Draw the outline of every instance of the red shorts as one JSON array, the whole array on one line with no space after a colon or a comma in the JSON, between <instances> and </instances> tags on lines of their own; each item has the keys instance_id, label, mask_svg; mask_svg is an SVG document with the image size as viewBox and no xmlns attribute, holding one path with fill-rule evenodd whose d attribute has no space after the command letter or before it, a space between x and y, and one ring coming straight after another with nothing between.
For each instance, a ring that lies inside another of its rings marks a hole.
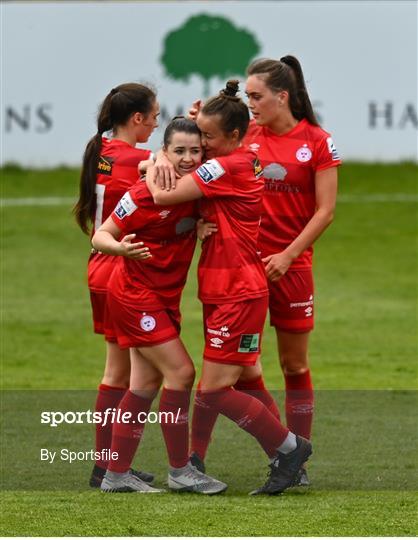
<instances>
[{"instance_id":1,"label":"red shorts","mask_svg":"<svg viewBox=\"0 0 418 540\"><path fill-rule=\"evenodd\" d=\"M235 303L221 304L204 304L203 309L205 340L204 360L225 364L232 364L246 366L255 364L261 351L261 344L263 329L268 307L268 296Z\"/></svg>"},{"instance_id":2,"label":"red shorts","mask_svg":"<svg viewBox=\"0 0 418 540\"><path fill-rule=\"evenodd\" d=\"M110 320L110 325L113 326L116 336L118 345L123 349L131 347L146 347L153 346L178 338L180 331L181 314L179 308L167 308L163 310L145 310L124 303L112 295L108 293L108 308L106 312L105 333L107 336L107 324Z\"/></svg>"},{"instance_id":3,"label":"red shorts","mask_svg":"<svg viewBox=\"0 0 418 540\"><path fill-rule=\"evenodd\" d=\"M90 291L90 297L92 309L94 332L98 334L105 334L106 341L112 342L116 342L116 335L112 324L110 318L107 313L107 292ZM104 330L106 325L106 331Z\"/></svg>"},{"instance_id":4,"label":"red shorts","mask_svg":"<svg viewBox=\"0 0 418 540\"><path fill-rule=\"evenodd\" d=\"M269 282L269 290L270 294L269 301L270 325L287 332L298 333L307 332L312 330L314 326L314 288L312 270L311 268L288 271L285 275L275 282Z\"/></svg>"}]
</instances>

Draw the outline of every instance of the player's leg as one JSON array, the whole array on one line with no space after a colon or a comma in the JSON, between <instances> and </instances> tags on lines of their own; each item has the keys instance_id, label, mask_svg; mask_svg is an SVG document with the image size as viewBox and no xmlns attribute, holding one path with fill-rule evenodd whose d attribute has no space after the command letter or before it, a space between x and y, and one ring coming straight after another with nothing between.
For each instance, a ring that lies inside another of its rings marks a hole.
<instances>
[{"instance_id":1,"label":"player's leg","mask_svg":"<svg viewBox=\"0 0 418 540\"><path fill-rule=\"evenodd\" d=\"M191 461L200 471L205 472L206 468L204 462L216 420L218 415L215 410L206 408L199 400L194 400L191 443ZM256 398L260 401L280 420L280 414L276 403L273 397L265 386L260 359L258 357L257 362L254 366L245 366L242 371L233 388ZM197 389L200 390L200 383Z\"/></svg>"},{"instance_id":2,"label":"player's leg","mask_svg":"<svg viewBox=\"0 0 418 540\"><path fill-rule=\"evenodd\" d=\"M102 384L113 387L125 388L125 389L129 388L130 378L130 369L131 369L129 349L121 349L116 341L106 341L106 352L105 367L103 377L101 383Z\"/></svg>"},{"instance_id":3,"label":"player's leg","mask_svg":"<svg viewBox=\"0 0 418 540\"><path fill-rule=\"evenodd\" d=\"M91 291L90 294L92 307L95 332L105 334L106 344L106 358L104 374L98 392L95 411L104 415L106 410L113 410L117 408L126 391L129 387L131 366L129 348L121 349L117 342L116 332L107 300L107 294L103 292ZM106 455L102 451L111 447L113 423L109 421L104 424L100 423L96 424L96 449L100 456ZM89 483L91 487L100 487L108 465L107 461L101 459L96 462L91 475ZM132 473L145 482L152 483L154 475L148 472L132 470Z\"/></svg>"},{"instance_id":4,"label":"player's leg","mask_svg":"<svg viewBox=\"0 0 418 540\"><path fill-rule=\"evenodd\" d=\"M276 417L265 406L261 401L249 395L233 389L232 385L237 381L242 371L242 366L214 363L216 362L204 360L201 381L201 389L197 393L197 397L206 407L210 408L234 421L237 425L255 437L264 450L271 462L271 471L268 479L264 486L252 493L255 494L274 494L282 492L293 484L301 466L308 458L311 453L311 445L307 440L297 436L284 427Z\"/></svg>"},{"instance_id":5,"label":"player's leg","mask_svg":"<svg viewBox=\"0 0 418 540\"><path fill-rule=\"evenodd\" d=\"M193 411L190 444L190 460L193 465L198 468L201 472L205 472L206 468L204 462L206 455L207 449L211 440L212 434L218 415L218 413L213 409L208 408L198 400L196 395L193 404ZM196 394L201 389L201 384L199 380L197 387Z\"/></svg>"},{"instance_id":6,"label":"player's leg","mask_svg":"<svg viewBox=\"0 0 418 540\"><path fill-rule=\"evenodd\" d=\"M280 362L285 381L285 405L287 424L288 428L295 433L309 440L311 439L314 408L314 393L309 366L308 353L309 331L301 334L284 332L276 329ZM301 469L295 485L304 486L309 486L310 484L305 464Z\"/></svg>"},{"instance_id":7,"label":"player's leg","mask_svg":"<svg viewBox=\"0 0 418 540\"><path fill-rule=\"evenodd\" d=\"M197 399L204 405L226 416L235 422L240 427L247 431L257 439L269 458L273 458L277 449L288 436L289 430L281 425L277 418L267 409L263 403L249 394L238 391L233 388L245 368L239 365L224 364L204 359L200 384L200 389L197 393Z\"/></svg>"},{"instance_id":8,"label":"player's leg","mask_svg":"<svg viewBox=\"0 0 418 540\"><path fill-rule=\"evenodd\" d=\"M225 484L197 471L189 461L189 424L188 419L191 389L193 385L195 374L193 363L182 342L178 338L151 348L141 348L141 354L160 371L164 378L164 387L161 394L159 410L161 421L160 423L166 446L170 466L168 478L169 488L178 491L191 491L206 494L214 494L223 492L228 486Z\"/></svg>"},{"instance_id":9,"label":"player's leg","mask_svg":"<svg viewBox=\"0 0 418 540\"><path fill-rule=\"evenodd\" d=\"M111 457L106 474L101 486L103 491L130 491L152 493L161 491L150 487L132 472L131 465L142 436L147 416L151 407L153 400L157 394L161 384L162 378L161 373L140 354L139 350L131 350L131 377L130 386L118 406L119 417L114 424L113 429L111 449Z\"/></svg>"},{"instance_id":10,"label":"player's leg","mask_svg":"<svg viewBox=\"0 0 418 540\"><path fill-rule=\"evenodd\" d=\"M129 349L122 350L118 345L113 331L106 304L107 296L105 290L95 290L90 291L94 330L98 334L104 334L106 339L106 354L104 375L98 388L95 406L95 411L103 416L106 410L112 410L117 408L119 403L129 386L130 366ZM108 460L103 457L107 455L102 450L109 450L111 445L112 431L112 422L106 422L106 424L99 423L95 424L95 432L96 438L95 443L96 451L101 457L95 463L89 482L90 487L99 487L107 468Z\"/></svg>"},{"instance_id":11,"label":"player's leg","mask_svg":"<svg viewBox=\"0 0 418 540\"><path fill-rule=\"evenodd\" d=\"M261 351L261 342L268 301L267 297L244 302L214 306L207 309L205 314L206 340L200 390L196 394L196 400L205 407L226 416L257 439L269 458L273 460L272 472L268 481L257 493L278 493L290 486L298 472L301 460L307 459L311 451L310 443L302 438L298 438L279 422L277 416L273 415L261 401L246 393L241 392L232 388L242 375L246 367L256 365ZM229 317L229 325L224 324L225 316ZM218 339L212 339L216 331ZM218 330L219 322L224 325Z\"/></svg>"},{"instance_id":12,"label":"player's leg","mask_svg":"<svg viewBox=\"0 0 418 540\"><path fill-rule=\"evenodd\" d=\"M121 349L117 342L115 331L111 316L107 303L107 295L105 291L90 290L90 296L92 308L94 327L96 333L104 334L106 341L106 356L104 373L98 391L95 410L103 415L107 409L115 409L129 387L130 375L130 361L129 348ZM101 452L101 450L110 448L112 433L112 425L109 421L106 425L96 424L96 450ZM96 462L96 465L102 468L107 468L107 462ZM89 275L91 282L91 267ZM98 278L96 275L96 282Z\"/></svg>"},{"instance_id":13,"label":"player's leg","mask_svg":"<svg viewBox=\"0 0 418 540\"><path fill-rule=\"evenodd\" d=\"M265 386L260 358L258 356L257 363L253 366L245 366L239 379L234 386L235 389L253 396L262 402L270 411L274 415L280 420L280 413L276 402L271 394Z\"/></svg>"},{"instance_id":14,"label":"player's leg","mask_svg":"<svg viewBox=\"0 0 418 540\"><path fill-rule=\"evenodd\" d=\"M104 374L100 385L98 391L96 402L95 411L101 413L102 417L107 409L116 409L119 403L129 386L130 370L130 364L129 349L120 349L117 343L106 341L106 361ZM105 424L107 425L96 424L96 451L100 452L104 449L109 449L112 435L112 423ZM95 464L105 469L107 468L107 462L100 461Z\"/></svg>"},{"instance_id":15,"label":"player's leg","mask_svg":"<svg viewBox=\"0 0 418 540\"><path fill-rule=\"evenodd\" d=\"M126 304L120 299L108 293L107 313L111 313L110 321L119 344L123 348L131 348L131 364L130 387L119 404L120 415L130 416L132 422L119 421L114 424L111 450L118 454L118 459L110 460L108 472L112 473L112 484L119 483L117 475L126 475L130 468L131 463L142 434L143 424L136 421L140 417L145 420L162 381L162 372L140 353L140 349L151 348L157 344L177 337L178 331L174 326L169 316L163 311L154 312L146 314L138 307ZM129 478L124 478L120 481L130 481Z\"/></svg>"},{"instance_id":16,"label":"player's leg","mask_svg":"<svg viewBox=\"0 0 418 540\"><path fill-rule=\"evenodd\" d=\"M178 337L178 326L167 311L163 310L147 313L127 305L109 294L109 306L112 310L114 327L119 343L123 346L131 346L131 366L130 387L119 405L120 412L137 419L139 415L146 418L153 400L157 393L163 378L170 389L180 391L176 395L180 408L188 407L188 398L194 378L194 368L191 361ZM139 427L131 422L127 424L119 423L114 425L112 441L112 450L116 451L121 450L124 457L109 463L109 470L122 473L129 469L131 463L142 432L143 425ZM185 458L187 463L187 448ZM122 447L127 448L122 452Z\"/></svg>"},{"instance_id":17,"label":"player's leg","mask_svg":"<svg viewBox=\"0 0 418 540\"><path fill-rule=\"evenodd\" d=\"M106 410L116 410L119 404L129 386L130 368L130 364L129 349L123 350L114 342L106 341L106 361L104 374L100 385L99 386L95 406L95 412L99 412L103 418ZM106 424L100 423L95 424L96 438L95 445L96 451L101 456L95 463L90 479L89 483L91 487L100 487L101 482L108 466L108 460L103 457L107 455L102 450L109 450L111 446L112 434L112 422L106 422Z\"/></svg>"},{"instance_id":18,"label":"player's leg","mask_svg":"<svg viewBox=\"0 0 418 540\"><path fill-rule=\"evenodd\" d=\"M184 467L188 462L188 440L189 434L188 415L191 389L194 381L195 373L193 363L180 338L169 341L153 347L141 348L141 353L162 375L164 379L164 384L161 394L159 409L162 418L161 427L166 445L170 466L177 468ZM170 420L173 416L178 419L175 423Z\"/></svg>"},{"instance_id":19,"label":"player's leg","mask_svg":"<svg viewBox=\"0 0 418 540\"><path fill-rule=\"evenodd\" d=\"M310 439L311 435L314 401L313 390L308 359L308 354L309 332L301 333L292 333L286 332L276 329L279 354L280 361L285 380L286 392L286 415L288 428L306 438Z\"/></svg>"},{"instance_id":20,"label":"player's leg","mask_svg":"<svg viewBox=\"0 0 418 540\"><path fill-rule=\"evenodd\" d=\"M311 269L290 271L278 281L270 285L270 309L271 325L275 327L277 339L279 358L285 381L285 388L286 396L285 401L287 425L291 431L307 439L311 439L314 403L314 397L308 357L309 335L314 326L314 289ZM301 472L302 479L298 484L303 485L309 484L304 468Z\"/></svg>"},{"instance_id":21,"label":"player's leg","mask_svg":"<svg viewBox=\"0 0 418 540\"><path fill-rule=\"evenodd\" d=\"M265 387L262 377L261 365L259 359L259 349L266 312L267 304L267 298L263 298L237 303L204 306L204 323L206 340L204 358L209 361L228 363L242 366L239 376L233 383L236 389L260 399L276 416L280 417L277 407L273 399ZM194 404L191 444L191 458L193 462L200 470L205 470L204 461L217 416L216 410L208 407L199 399L195 399Z\"/></svg>"}]
</instances>

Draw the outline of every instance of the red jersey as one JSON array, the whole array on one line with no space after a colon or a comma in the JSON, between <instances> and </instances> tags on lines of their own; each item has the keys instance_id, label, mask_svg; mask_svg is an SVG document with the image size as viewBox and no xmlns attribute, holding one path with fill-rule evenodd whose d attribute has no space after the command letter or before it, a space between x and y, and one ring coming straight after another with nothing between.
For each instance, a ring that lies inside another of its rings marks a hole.
<instances>
[{"instance_id":1,"label":"red jersey","mask_svg":"<svg viewBox=\"0 0 418 540\"><path fill-rule=\"evenodd\" d=\"M231 303L266 296L268 292L264 267L257 251L257 244L264 186L263 180L260 176L259 164L255 154L246 147L240 147L229 155L209 160L191 174L205 197L201 200L200 213L204 220L216 223L219 230L204 242L198 268L199 296L202 302L212 304Z\"/></svg>"},{"instance_id":2,"label":"red jersey","mask_svg":"<svg viewBox=\"0 0 418 540\"><path fill-rule=\"evenodd\" d=\"M262 257L283 251L301 232L312 217L316 209L315 186L315 172L339 165L341 161L329 133L303 119L289 132L283 135L276 135L268 127L259 126L252 121L244 141L256 151L263 169L263 175L265 182L265 191L263 201L263 212L260 226L259 247ZM311 267L313 249L310 247L292 263L292 268Z\"/></svg>"},{"instance_id":3,"label":"red jersey","mask_svg":"<svg viewBox=\"0 0 418 540\"><path fill-rule=\"evenodd\" d=\"M151 151L136 148L121 140L110 140L103 137L101 154L98 165L95 191L96 195L96 209L92 235L109 216L125 192L139 179L138 168L139 162L150 158ZM108 279L115 263L116 257L98 253L90 257L88 272L88 283L91 290L97 292L102 292L106 291Z\"/></svg>"},{"instance_id":4,"label":"red jersey","mask_svg":"<svg viewBox=\"0 0 418 540\"><path fill-rule=\"evenodd\" d=\"M115 223L122 231L123 235L135 233L137 237L133 242L144 241L144 246L149 247L152 258L145 260L136 260L120 257L109 283L109 292L125 304L130 304L145 310L159 310L178 307L190 264L193 256L196 240L196 224L197 214L195 201L171 206L161 206L155 204L145 182L138 182L122 198L111 215Z\"/></svg>"}]
</instances>

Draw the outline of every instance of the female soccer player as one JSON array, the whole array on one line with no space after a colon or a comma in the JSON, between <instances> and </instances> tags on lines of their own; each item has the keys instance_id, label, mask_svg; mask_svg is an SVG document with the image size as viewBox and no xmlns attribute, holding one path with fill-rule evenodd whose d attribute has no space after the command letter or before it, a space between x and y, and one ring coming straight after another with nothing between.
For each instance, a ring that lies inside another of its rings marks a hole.
<instances>
[{"instance_id":1,"label":"female soccer player","mask_svg":"<svg viewBox=\"0 0 418 540\"><path fill-rule=\"evenodd\" d=\"M151 151L135 148L136 143L145 143L157 125L159 106L154 92L148 87L134 83L120 85L111 90L103 102L98 115L97 132L86 147L81 174L79 199L75 206L74 211L77 222L84 233L89 234L90 226L92 235L108 217L122 196L138 179L137 164L150 158ZM100 412L117 407L129 385L130 369L129 350L122 350L118 345L114 334L109 329L106 339L106 363L96 402L96 411ZM116 261L116 257L93 250L88 263L88 283L93 314L94 332L103 334L108 281ZM96 450L100 452L111 447L112 424L102 426L96 423ZM103 461L97 461L90 479L90 487L99 487L106 470L108 463ZM154 477L148 473L132 471L143 480L150 482ZM107 131L113 131L111 140L103 136Z\"/></svg>"},{"instance_id":2,"label":"female soccer player","mask_svg":"<svg viewBox=\"0 0 418 540\"><path fill-rule=\"evenodd\" d=\"M175 190L165 190L154 183L152 167L147 174L147 183L156 204L178 204L201 199L200 212L206 221L216 223L218 231L204 242L198 270L199 286L199 297L203 303L205 342L202 376L195 399L209 415L221 413L233 420L257 439L271 460L271 473L265 485L254 493L279 494L292 485L300 467L311 454L311 443L287 430L261 401L232 387L256 362L259 355L262 332L268 304L268 289L263 265L257 253L257 239L264 187L256 155L241 143L249 124L248 107L237 97L238 81L228 81L226 88L204 105L197 118L197 124L202 134L202 142L209 160L195 171L179 180Z\"/></svg>"},{"instance_id":3,"label":"female soccer player","mask_svg":"<svg viewBox=\"0 0 418 540\"><path fill-rule=\"evenodd\" d=\"M308 359L308 347L309 335L314 326L314 291L312 269L312 245L330 224L333 219L337 193L337 167L341 162L331 136L319 126L312 108L299 61L294 56L284 56L280 61L268 59L255 60L249 67L246 88L250 110L255 121L251 126L246 138L246 144L257 146L259 159L264 170L265 190L259 240L259 245L269 282L269 301L270 323L276 330L279 358L285 380L287 425L291 431L310 440L313 412L314 398ZM301 485L309 485L306 469L302 469L299 481Z\"/></svg>"},{"instance_id":4,"label":"female soccer player","mask_svg":"<svg viewBox=\"0 0 418 540\"><path fill-rule=\"evenodd\" d=\"M250 110L254 118L244 141L256 150L264 171L265 190L259 240L259 244L269 281L269 307L271 324L276 330L280 363L285 377L287 427L295 433L310 440L313 412L313 391L308 360L308 336L313 327L313 310L312 245L332 221L335 207L337 190L337 166L341 163L331 136L318 125L310 101L299 61L294 56L285 56L280 61L264 59L254 61L249 67L246 88ZM196 426L192 434L192 450L196 451L193 462L201 469L215 419L208 419L204 425L200 419L201 410L195 406ZM244 385L251 386L253 380L256 385L262 367L257 363ZM298 485L309 485L306 469L302 467L297 481ZM196 115L201 105L197 101L189 113Z\"/></svg>"},{"instance_id":5,"label":"female soccer player","mask_svg":"<svg viewBox=\"0 0 418 540\"><path fill-rule=\"evenodd\" d=\"M116 422L113 427L111 451L117 454L117 459L111 459L101 485L102 491L133 491L150 493L160 491L150 487L132 474L130 467L144 427L135 420L147 414L163 380L164 384L158 409L166 418L161 424L170 463L168 481L170 489L208 494L220 493L226 489L226 485L199 472L189 462L188 440L189 436L188 415L190 396L195 374L193 364L179 337L180 327L180 299L195 247L196 206L193 201L172 207L155 204L145 182L139 182L122 197L113 213L96 232L91 241L95 248L109 255L122 255L111 276L108 286L108 311L120 348L131 348L131 366L130 387L118 405L121 414L128 413L134 421L128 423ZM195 123L183 118L176 118L166 129L164 144L165 152L180 176L191 172L201 163L202 151L199 131ZM171 414L177 418L174 424L167 420Z\"/></svg>"}]
</instances>

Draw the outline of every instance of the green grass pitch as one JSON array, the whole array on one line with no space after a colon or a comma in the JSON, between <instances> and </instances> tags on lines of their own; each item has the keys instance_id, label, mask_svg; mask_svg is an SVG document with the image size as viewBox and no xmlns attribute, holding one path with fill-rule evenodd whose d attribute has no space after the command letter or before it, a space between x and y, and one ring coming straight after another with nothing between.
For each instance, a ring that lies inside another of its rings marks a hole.
<instances>
[{"instance_id":1,"label":"green grass pitch","mask_svg":"<svg viewBox=\"0 0 418 540\"><path fill-rule=\"evenodd\" d=\"M104 346L101 337L92 334L86 272L89 243L73 222L69 202L53 205L22 204L21 198L58 197L74 199L77 191L78 170L25 171L13 166L2 169L2 385L2 515L0 535L12 536L412 536L417 534L417 275L417 166L413 164L385 165L349 164L340 169L339 201L334 222L315 247L316 327L311 339L310 356L317 397L313 439L314 453L310 467L312 488L289 490L283 497L251 498L246 493L264 482L266 462L256 442L225 420L218 423L207 460L208 470L231 486L223 496L213 498L168 493L149 497L133 494L106 495L86 487L91 463L48 465L39 461L39 448L69 447L77 450L92 448L92 426L53 428L40 425L39 410L85 410L93 405L95 390L102 374ZM201 309L195 295L196 283L193 267L183 298L183 339L199 370L202 346ZM158 426L147 426L136 464L157 474L157 485L165 485L166 456ZM278 364L273 331L266 325L262 361L268 387L277 393L283 410L283 383Z\"/></svg>"}]
</instances>

